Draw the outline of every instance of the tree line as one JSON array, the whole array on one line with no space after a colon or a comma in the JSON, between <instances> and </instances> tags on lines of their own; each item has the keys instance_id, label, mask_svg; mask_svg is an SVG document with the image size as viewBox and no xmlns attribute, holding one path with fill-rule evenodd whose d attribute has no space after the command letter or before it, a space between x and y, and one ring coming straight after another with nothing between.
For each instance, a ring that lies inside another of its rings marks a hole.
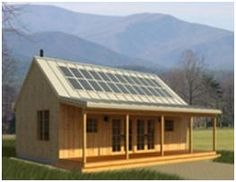
<instances>
[{"instance_id":1,"label":"tree line","mask_svg":"<svg viewBox=\"0 0 236 182\"><path fill-rule=\"evenodd\" d=\"M234 75L233 71L214 71L207 69L207 66L205 62L204 56L201 56L192 50L184 51L177 67L169 70L165 72L161 75L162 79L182 98L190 105L194 106L210 108L221 109L223 113L219 119L219 123L218 123L220 127L234 127ZM207 127L208 125L204 126Z\"/></svg>"}]
</instances>

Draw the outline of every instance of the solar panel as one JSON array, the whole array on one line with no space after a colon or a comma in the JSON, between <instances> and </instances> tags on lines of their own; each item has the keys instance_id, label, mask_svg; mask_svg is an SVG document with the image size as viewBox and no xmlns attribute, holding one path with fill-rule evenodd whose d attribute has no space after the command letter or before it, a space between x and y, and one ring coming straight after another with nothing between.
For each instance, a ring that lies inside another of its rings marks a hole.
<instances>
[{"instance_id":1,"label":"solar panel","mask_svg":"<svg viewBox=\"0 0 236 182\"><path fill-rule=\"evenodd\" d=\"M113 74L109 73L106 74L111 78L109 79L115 82L119 82L119 81Z\"/></svg>"},{"instance_id":2,"label":"solar panel","mask_svg":"<svg viewBox=\"0 0 236 182\"><path fill-rule=\"evenodd\" d=\"M91 75L89 74L87 70L80 69L81 73L83 74L86 79L93 79Z\"/></svg>"},{"instance_id":3,"label":"solar panel","mask_svg":"<svg viewBox=\"0 0 236 182\"><path fill-rule=\"evenodd\" d=\"M119 84L116 85L120 88L120 91L121 89L123 93L129 93L129 92L125 87L125 85Z\"/></svg>"},{"instance_id":4,"label":"solar panel","mask_svg":"<svg viewBox=\"0 0 236 182\"><path fill-rule=\"evenodd\" d=\"M127 83L127 82L124 77L123 75L116 74L116 76L119 80L121 83Z\"/></svg>"},{"instance_id":5,"label":"solar panel","mask_svg":"<svg viewBox=\"0 0 236 182\"><path fill-rule=\"evenodd\" d=\"M153 95L149 90L147 87L142 87L140 88L144 91L146 95L148 95L152 96Z\"/></svg>"},{"instance_id":6,"label":"solar panel","mask_svg":"<svg viewBox=\"0 0 236 182\"><path fill-rule=\"evenodd\" d=\"M151 88L151 86L149 89L151 93L155 96L161 97L159 96L162 96L158 93L160 92L157 92L155 88Z\"/></svg>"},{"instance_id":7,"label":"solar panel","mask_svg":"<svg viewBox=\"0 0 236 182\"><path fill-rule=\"evenodd\" d=\"M68 79L72 86L76 89L81 89L82 90L83 89L77 81L77 80L72 78L68 78Z\"/></svg>"},{"instance_id":8,"label":"solar panel","mask_svg":"<svg viewBox=\"0 0 236 182\"><path fill-rule=\"evenodd\" d=\"M140 77L139 80L143 85L148 86L150 85L148 84L146 80L145 82L145 79Z\"/></svg>"},{"instance_id":9,"label":"solar panel","mask_svg":"<svg viewBox=\"0 0 236 182\"><path fill-rule=\"evenodd\" d=\"M156 84L151 81L151 79L144 78L145 81L147 82L148 86L155 86Z\"/></svg>"},{"instance_id":10,"label":"solar panel","mask_svg":"<svg viewBox=\"0 0 236 182\"><path fill-rule=\"evenodd\" d=\"M152 79L152 80L155 84L156 86L161 87L161 86L157 81L157 80Z\"/></svg>"},{"instance_id":11,"label":"solar panel","mask_svg":"<svg viewBox=\"0 0 236 182\"><path fill-rule=\"evenodd\" d=\"M112 90L107 86L105 82L99 82L99 83L104 90L104 91L108 92L112 92Z\"/></svg>"},{"instance_id":12,"label":"solar panel","mask_svg":"<svg viewBox=\"0 0 236 182\"><path fill-rule=\"evenodd\" d=\"M80 89L92 91L100 91L129 94L148 96L167 97L174 97L166 89L162 87L158 80L151 78L146 78L138 76L131 76L119 74L115 74L101 71L88 70L84 69L70 68L63 66L59 66L65 77L67 77L74 89Z\"/></svg>"},{"instance_id":13,"label":"solar panel","mask_svg":"<svg viewBox=\"0 0 236 182\"><path fill-rule=\"evenodd\" d=\"M93 90L93 89L86 80L82 79L80 79L78 80L81 85L82 85L85 90Z\"/></svg>"},{"instance_id":14,"label":"solar panel","mask_svg":"<svg viewBox=\"0 0 236 182\"><path fill-rule=\"evenodd\" d=\"M98 72L101 77L106 81L110 81L109 77L104 73L102 72Z\"/></svg>"},{"instance_id":15,"label":"solar panel","mask_svg":"<svg viewBox=\"0 0 236 182\"><path fill-rule=\"evenodd\" d=\"M128 85L126 85L126 87L129 91L129 92L133 94L137 94L132 86Z\"/></svg>"},{"instance_id":16,"label":"solar panel","mask_svg":"<svg viewBox=\"0 0 236 182\"><path fill-rule=\"evenodd\" d=\"M134 86L134 88L137 92L137 93L141 95L145 95L146 94L142 91L143 90L138 87L138 86Z\"/></svg>"},{"instance_id":17,"label":"solar panel","mask_svg":"<svg viewBox=\"0 0 236 182\"><path fill-rule=\"evenodd\" d=\"M97 91L103 91L101 87L100 87L98 83L92 80L87 81L91 84L89 85L93 85L91 86Z\"/></svg>"},{"instance_id":18,"label":"solar panel","mask_svg":"<svg viewBox=\"0 0 236 182\"><path fill-rule=\"evenodd\" d=\"M77 78L83 78L83 75L77 70L79 69L74 68L70 68L70 69Z\"/></svg>"},{"instance_id":19,"label":"solar panel","mask_svg":"<svg viewBox=\"0 0 236 182\"><path fill-rule=\"evenodd\" d=\"M88 71L94 78L94 79L98 80L102 80L102 79L98 74L97 72L93 71Z\"/></svg>"},{"instance_id":20,"label":"solar panel","mask_svg":"<svg viewBox=\"0 0 236 182\"><path fill-rule=\"evenodd\" d=\"M132 78L133 80L136 84L141 85L143 84L141 83L143 82L139 81L139 78L133 77Z\"/></svg>"},{"instance_id":21,"label":"solar panel","mask_svg":"<svg viewBox=\"0 0 236 182\"><path fill-rule=\"evenodd\" d=\"M110 82L106 83L110 86L113 91L117 93L121 93L123 91L120 91L114 83L108 83Z\"/></svg>"},{"instance_id":22,"label":"solar panel","mask_svg":"<svg viewBox=\"0 0 236 182\"><path fill-rule=\"evenodd\" d=\"M132 78L126 75L124 75L125 79L129 82L127 83L133 84L137 84L131 79Z\"/></svg>"},{"instance_id":23,"label":"solar panel","mask_svg":"<svg viewBox=\"0 0 236 182\"><path fill-rule=\"evenodd\" d=\"M66 76L73 77L72 73L70 72L68 68L63 66L59 66L61 70L64 74Z\"/></svg>"}]
</instances>

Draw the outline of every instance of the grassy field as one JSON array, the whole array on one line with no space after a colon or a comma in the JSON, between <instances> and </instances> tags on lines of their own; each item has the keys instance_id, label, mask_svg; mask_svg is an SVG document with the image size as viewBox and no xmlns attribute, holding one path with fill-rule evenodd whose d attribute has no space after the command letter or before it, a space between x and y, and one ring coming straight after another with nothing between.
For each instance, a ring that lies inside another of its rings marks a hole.
<instances>
[{"instance_id":1,"label":"grassy field","mask_svg":"<svg viewBox=\"0 0 236 182\"><path fill-rule=\"evenodd\" d=\"M207 130L206 129L202 130L198 129L200 130L194 130L193 133L193 149L197 149L210 150L212 149L212 131L211 129ZM222 150L233 151L234 149L234 133L233 129L217 129L217 146L216 144L217 150Z\"/></svg>"},{"instance_id":2,"label":"grassy field","mask_svg":"<svg viewBox=\"0 0 236 182\"><path fill-rule=\"evenodd\" d=\"M3 179L180 179L180 177L172 175L160 173L154 171L137 169L132 170L128 170L109 172L89 174L82 174L77 171L72 171L68 172L57 169L51 169L45 166L40 166L33 164L25 163L21 161L10 159L10 157L15 157L15 138L11 136L3 136ZM217 131L217 147L222 155L223 156L215 161L220 162L233 163L233 129L222 129ZM212 130L194 130L193 137L194 149L212 149Z\"/></svg>"},{"instance_id":3,"label":"grassy field","mask_svg":"<svg viewBox=\"0 0 236 182\"><path fill-rule=\"evenodd\" d=\"M221 157L218 158L213 161L218 162L233 164L234 162L234 130L232 129L217 129L217 145L216 143L217 152L221 154ZM193 135L193 148L196 150L211 150L212 148L212 129L205 130L207 129L202 130L198 129L199 130L194 130Z\"/></svg>"}]
</instances>

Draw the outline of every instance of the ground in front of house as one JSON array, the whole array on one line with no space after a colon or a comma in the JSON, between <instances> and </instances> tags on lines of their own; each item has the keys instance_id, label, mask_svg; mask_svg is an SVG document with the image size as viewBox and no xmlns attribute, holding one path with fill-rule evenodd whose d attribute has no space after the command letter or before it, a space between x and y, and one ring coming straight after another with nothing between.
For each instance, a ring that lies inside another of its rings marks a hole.
<instances>
[{"instance_id":1,"label":"ground in front of house","mask_svg":"<svg viewBox=\"0 0 236 182\"><path fill-rule=\"evenodd\" d=\"M211 179L220 180L233 180L234 178L234 166L231 164L220 163L216 162L208 161L196 161L194 162L190 162L174 164L171 164L159 166L155 166L147 168L145 169L147 169L164 173L173 174L179 176L180 176L185 179L202 180L213 180Z\"/></svg>"},{"instance_id":2,"label":"ground in front of house","mask_svg":"<svg viewBox=\"0 0 236 182\"><path fill-rule=\"evenodd\" d=\"M105 172L92 174L82 174L77 171L64 171L48 166L31 163L26 163L22 161L11 159L11 157L15 157L15 138L11 136L3 137L3 179L233 179L233 129L221 129L217 131L218 145L218 149L227 151L220 153L224 156L218 161L222 162L202 161L164 165L148 167L142 169L126 170L109 172ZM207 149L211 147L211 141L212 130L195 130L193 140L194 144L194 148Z\"/></svg>"}]
</instances>

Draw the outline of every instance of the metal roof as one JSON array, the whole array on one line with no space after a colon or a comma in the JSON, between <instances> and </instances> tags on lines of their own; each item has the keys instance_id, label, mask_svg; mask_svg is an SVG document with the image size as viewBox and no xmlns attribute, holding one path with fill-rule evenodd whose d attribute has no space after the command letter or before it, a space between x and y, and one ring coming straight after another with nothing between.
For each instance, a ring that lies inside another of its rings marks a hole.
<instances>
[{"instance_id":1,"label":"metal roof","mask_svg":"<svg viewBox=\"0 0 236 182\"><path fill-rule=\"evenodd\" d=\"M154 74L140 72L102 66L73 62L54 58L42 57L34 57L34 61L39 65L53 87L59 97L63 98L63 100L72 100L77 103L81 103L87 107L96 107L100 108L113 106L117 108L123 109L130 105L134 108L147 108L145 109L156 107L157 109L161 107L188 108L188 104L182 99L166 84L156 75Z\"/></svg>"}]
</instances>

